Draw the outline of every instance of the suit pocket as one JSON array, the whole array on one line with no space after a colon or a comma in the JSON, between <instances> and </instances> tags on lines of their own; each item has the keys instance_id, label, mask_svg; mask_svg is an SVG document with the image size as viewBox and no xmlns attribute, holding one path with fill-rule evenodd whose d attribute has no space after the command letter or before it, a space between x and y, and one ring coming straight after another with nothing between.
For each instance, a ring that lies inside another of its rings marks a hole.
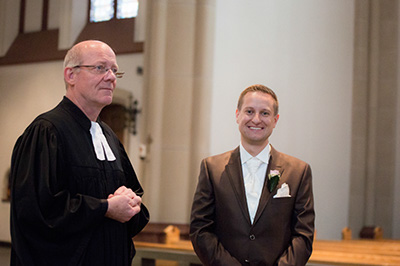
<instances>
[{"instance_id":1,"label":"suit pocket","mask_svg":"<svg viewBox=\"0 0 400 266\"><path fill-rule=\"evenodd\" d=\"M282 197L278 198L271 198L271 203L274 204L291 204L293 202L293 198L291 197Z\"/></svg>"},{"instance_id":2,"label":"suit pocket","mask_svg":"<svg viewBox=\"0 0 400 266\"><path fill-rule=\"evenodd\" d=\"M286 197L288 198L271 198L269 206L269 211L272 215L276 216L285 217L290 217L292 213L294 205L294 198L290 197Z\"/></svg>"}]
</instances>

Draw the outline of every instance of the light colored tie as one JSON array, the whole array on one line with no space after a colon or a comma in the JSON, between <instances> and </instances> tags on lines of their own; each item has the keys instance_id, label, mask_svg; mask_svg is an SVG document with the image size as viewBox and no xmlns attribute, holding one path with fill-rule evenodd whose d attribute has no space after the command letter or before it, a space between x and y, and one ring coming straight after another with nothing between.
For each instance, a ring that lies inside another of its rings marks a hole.
<instances>
[{"instance_id":1,"label":"light colored tie","mask_svg":"<svg viewBox=\"0 0 400 266\"><path fill-rule=\"evenodd\" d=\"M91 121L91 126L90 131L92 138L92 140L97 159L104 161L106 156L108 161L112 161L116 160L116 158L111 149L107 141L99 124L96 122Z\"/></svg>"},{"instance_id":2,"label":"light colored tie","mask_svg":"<svg viewBox=\"0 0 400 266\"><path fill-rule=\"evenodd\" d=\"M248 178L248 182L246 182L246 186L245 187L246 191L246 195L248 203L249 212L252 223L254 219L258 205L258 203L260 196L256 188L259 182L257 182L257 171L262 163L262 161L255 157L254 157L252 158L246 162L248 170L249 170Z\"/></svg>"}]
</instances>

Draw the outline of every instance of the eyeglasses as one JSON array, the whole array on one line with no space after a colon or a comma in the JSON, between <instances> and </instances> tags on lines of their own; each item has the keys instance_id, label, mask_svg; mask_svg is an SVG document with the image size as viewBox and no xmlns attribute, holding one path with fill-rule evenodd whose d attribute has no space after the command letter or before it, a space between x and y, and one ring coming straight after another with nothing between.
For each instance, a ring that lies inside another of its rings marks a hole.
<instances>
[{"instance_id":1,"label":"eyeglasses","mask_svg":"<svg viewBox=\"0 0 400 266\"><path fill-rule=\"evenodd\" d=\"M114 68L106 68L105 66L101 65L96 65L98 66L92 65L77 65L72 68L80 68L84 67L86 68L90 68L93 70L98 74L105 75L110 69L112 72L116 77L117 78L122 78L125 72L118 72L118 69Z\"/></svg>"}]
</instances>

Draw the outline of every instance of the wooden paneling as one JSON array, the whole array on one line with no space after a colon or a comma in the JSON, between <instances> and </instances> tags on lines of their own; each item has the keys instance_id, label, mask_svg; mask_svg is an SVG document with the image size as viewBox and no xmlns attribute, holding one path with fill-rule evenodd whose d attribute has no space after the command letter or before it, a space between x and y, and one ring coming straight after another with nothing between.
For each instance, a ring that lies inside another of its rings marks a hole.
<instances>
[{"instance_id":1,"label":"wooden paneling","mask_svg":"<svg viewBox=\"0 0 400 266\"><path fill-rule=\"evenodd\" d=\"M134 42L134 31L135 17L130 19L113 19L109 21L104 22L92 23L88 23L81 33L77 39L76 43L85 40L91 39L100 40L105 42L112 47L117 54L130 53L136 53L143 52L143 42Z\"/></svg>"},{"instance_id":2,"label":"wooden paneling","mask_svg":"<svg viewBox=\"0 0 400 266\"><path fill-rule=\"evenodd\" d=\"M4 57L0 57L0 65L17 64L39 62L57 60L63 60L67 50L58 50L58 30L45 30L43 31L28 33L20 33L17 37ZM142 53L144 45L143 42L134 42L134 18L130 19L114 20L97 23L88 23L79 36L75 43L85 40L94 39L103 41L112 47L116 54L133 53Z\"/></svg>"}]
</instances>

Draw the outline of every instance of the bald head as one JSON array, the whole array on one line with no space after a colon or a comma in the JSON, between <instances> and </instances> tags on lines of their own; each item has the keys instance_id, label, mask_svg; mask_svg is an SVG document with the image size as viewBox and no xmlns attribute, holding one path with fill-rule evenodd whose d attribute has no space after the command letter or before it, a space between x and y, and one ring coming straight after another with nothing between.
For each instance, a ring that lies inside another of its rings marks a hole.
<instances>
[{"instance_id":1,"label":"bald head","mask_svg":"<svg viewBox=\"0 0 400 266\"><path fill-rule=\"evenodd\" d=\"M115 54L111 47L109 46L105 43L100 41L94 40L86 40L88 41L83 41L73 46L67 53L64 59L64 68L67 67L71 67L82 64L83 60L83 55L90 52L90 51L94 51L99 49L101 48L105 48L111 50L114 55L116 55Z\"/></svg>"}]
</instances>

